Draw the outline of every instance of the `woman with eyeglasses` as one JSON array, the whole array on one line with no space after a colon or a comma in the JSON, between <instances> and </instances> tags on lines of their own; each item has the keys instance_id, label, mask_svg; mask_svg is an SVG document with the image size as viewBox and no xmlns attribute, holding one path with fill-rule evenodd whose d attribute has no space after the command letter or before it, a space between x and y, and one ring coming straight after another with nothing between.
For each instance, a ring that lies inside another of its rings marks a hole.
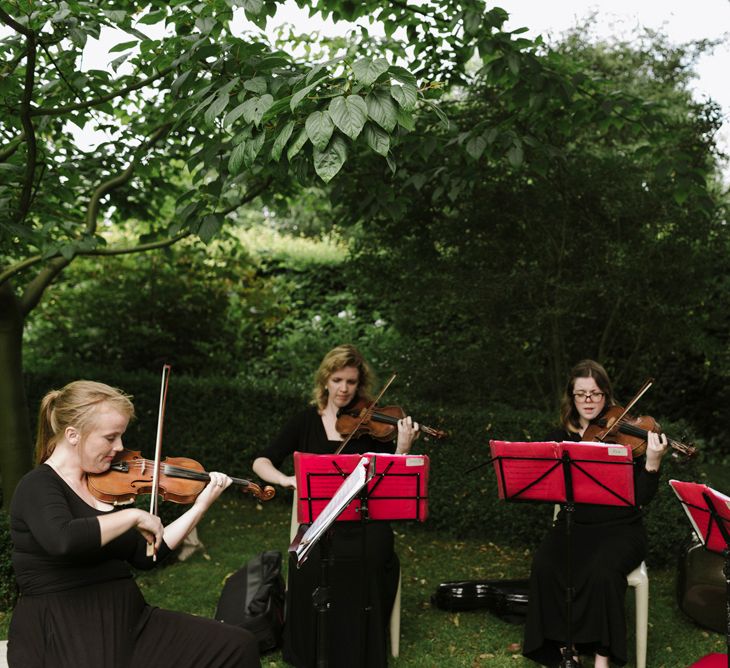
<instances>
[{"instance_id":1,"label":"woman with eyeglasses","mask_svg":"<svg viewBox=\"0 0 730 668\"><path fill-rule=\"evenodd\" d=\"M578 655L595 655L595 668L609 668L610 662L622 666L627 663L627 646L624 601L627 584L626 576L645 560L647 539L642 520L642 509L656 494L661 460L667 449L666 437L649 432L646 456L634 459L635 506L630 507L577 504L573 515L570 562L573 592L571 636L574 646L567 648L568 629L565 596L568 581L564 510L560 512L555 523L534 555L530 579L529 602L523 645L524 656L544 665L559 665L564 656L574 657L574 665L580 665ZM603 366L592 360L582 360L572 369L561 403L560 428L547 435L547 441L580 441L587 427L615 403L610 380Z\"/></svg>"}]
</instances>

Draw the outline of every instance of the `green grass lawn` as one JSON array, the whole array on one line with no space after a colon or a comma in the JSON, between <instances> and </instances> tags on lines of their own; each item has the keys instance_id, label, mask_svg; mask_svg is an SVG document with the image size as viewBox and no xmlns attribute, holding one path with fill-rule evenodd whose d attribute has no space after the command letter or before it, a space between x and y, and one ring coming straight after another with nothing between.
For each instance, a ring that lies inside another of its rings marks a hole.
<instances>
[{"instance_id":1,"label":"green grass lawn","mask_svg":"<svg viewBox=\"0 0 730 668\"><path fill-rule=\"evenodd\" d=\"M487 666L521 668L535 665L520 656L522 627L506 623L485 611L453 613L431 607L429 598L440 582L461 579L515 578L527 577L531 555L525 551L505 549L486 540L453 540L429 531L424 526L402 523L393 525L397 533L396 542L402 565L403 585L401 646L400 657L391 661L393 666L421 668L451 666L477 667ZM249 498L230 492L209 513L200 526L200 536L206 549L185 562L140 575L138 581L149 603L159 606L212 617L222 585L227 575L239 568L251 557L264 550L287 550L291 506L275 501L260 505ZM673 570L652 570L650 565L650 618L648 664L650 668L677 668L686 666L707 653L724 650L724 636L698 628L680 612L675 603ZM264 668L284 667L279 652L263 656ZM0 633L6 638L8 615L0 615ZM633 595L628 595L629 625L633 626ZM549 513L535 513L539 526L549 521ZM630 649L634 646L630 630Z\"/></svg>"}]
</instances>

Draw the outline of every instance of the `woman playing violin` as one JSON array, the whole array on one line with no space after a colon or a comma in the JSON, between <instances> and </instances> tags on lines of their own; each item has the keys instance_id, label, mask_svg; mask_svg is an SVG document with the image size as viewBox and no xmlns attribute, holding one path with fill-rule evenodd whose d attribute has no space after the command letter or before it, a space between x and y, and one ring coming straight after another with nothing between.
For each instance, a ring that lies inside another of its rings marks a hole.
<instances>
[{"instance_id":1,"label":"woman playing violin","mask_svg":"<svg viewBox=\"0 0 730 668\"><path fill-rule=\"evenodd\" d=\"M595 667L608 668L610 662L624 666L627 661L626 628L624 602L628 574L642 563L646 555L646 536L642 521L642 509L656 494L661 460L667 449L667 437L649 431L645 457L634 458L635 506L627 507L580 504L575 506L571 543L572 585L575 593L572 605L571 635L575 646L566 648L567 622L565 615L566 565L567 558L563 510L535 554L530 579L529 603L522 654L543 665L558 665L563 655L595 654ZM561 428L545 437L547 441L581 440L585 431L615 403L609 378L604 368L594 360L583 360L572 369L561 403Z\"/></svg>"},{"instance_id":2,"label":"woman playing violin","mask_svg":"<svg viewBox=\"0 0 730 668\"><path fill-rule=\"evenodd\" d=\"M367 526L366 565L362 561L363 538L359 523L335 522L332 550L336 560L331 570L330 607L328 614L328 661L331 666L387 667L386 630L398 583L399 562L393 548L393 533L388 523L372 522ZM267 449L254 461L253 470L261 479L285 487L296 488L296 478L279 470L286 458L296 451L321 454L333 454L343 440L336 428L337 412L361 399L369 400L373 374L368 363L353 345L340 345L326 354L315 375L312 406L291 419ZM287 617L284 634L284 659L297 667L315 666L316 657L316 618L312 603L312 592L319 583L319 553L316 549L300 570L290 561L287 595ZM384 443L366 435L351 439L341 454L372 452L408 453L418 431L418 425L409 416L398 421L396 443ZM363 609L369 607L368 621L363 625ZM362 577L365 568L368 575L366 583Z\"/></svg>"},{"instance_id":3,"label":"woman playing violin","mask_svg":"<svg viewBox=\"0 0 730 668\"><path fill-rule=\"evenodd\" d=\"M122 437L135 411L129 397L113 387L90 381L74 381L58 391L50 391L41 402L36 447L37 467L21 479L12 498L10 524L13 543L12 561L20 594L9 629L8 660L11 668L121 668L132 666L195 668L202 666L244 668L260 666L256 638L246 630L190 615L147 606L129 568L150 569L170 554L231 482L225 474L211 473L209 483L183 515L164 528L159 518L138 508L116 508L93 497L87 487L87 475L108 471L114 456L123 449ZM147 544L156 546L157 560L147 555Z\"/></svg>"}]
</instances>

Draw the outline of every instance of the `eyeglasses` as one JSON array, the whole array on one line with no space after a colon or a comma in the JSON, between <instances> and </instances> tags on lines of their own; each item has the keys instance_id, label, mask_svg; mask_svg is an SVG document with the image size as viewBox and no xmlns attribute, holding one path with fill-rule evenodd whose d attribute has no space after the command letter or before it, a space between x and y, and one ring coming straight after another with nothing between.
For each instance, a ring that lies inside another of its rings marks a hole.
<instances>
[{"instance_id":1,"label":"eyeglasses","mask_svg":"<svg viewBox=\"0 0 730 668\"><path fill-rule=\"evenodd\" d=\"M594 402L600 401L605 396L604 392L593 391L591 392L578 391L573 393L573 396L576 401L585 401L590 398Z\"/></svg>"}]
</instances>

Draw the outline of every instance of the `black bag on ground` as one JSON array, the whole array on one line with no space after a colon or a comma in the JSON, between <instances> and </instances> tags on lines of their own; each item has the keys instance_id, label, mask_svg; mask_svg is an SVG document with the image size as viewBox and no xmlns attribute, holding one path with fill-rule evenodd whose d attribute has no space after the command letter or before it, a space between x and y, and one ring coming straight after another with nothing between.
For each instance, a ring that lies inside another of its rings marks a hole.
<instances>
[{"instance_id":1,"label":"black bag on ground","mask_svg":"<svg viewBox=\"0 0 730 668\"><path fill-rule=\"evenodd\" d=\"M245 628L257 637L260 654L280 647L284 620L285 584L281 573L282 555L279 551L266 551L253 558L243 567L235 572L226 579L220 596L215 615L216 620Z\"/></svg>"},{"instance_id":2,"label":"black bag on ground","mask_svg":"<svg viewBox=\"0 0 730 668\"><path fill-rule=\"evenodd\" d=\"M676 591L679 608L699 625L720 633L725 633L727 629L727 589L724 572L725 559L721 554L708 551L693 534L690 540L684 545L679 558L676 585Z\"/></svg>"},{"instance_id":3,"label":"black bag on ground","mask_svg":"<svg viewBox=\"0 0 730 668\"><path fill-rule=\"evenodd\" d=\"M438 608L450 611L466 611L482 609L486 609L507 622L517 624L524 623L527 610L529 585L528 580L495 580L473 581L454 581L441 583L431 598L431 603Z\"/></svg>"}]
</instances>

